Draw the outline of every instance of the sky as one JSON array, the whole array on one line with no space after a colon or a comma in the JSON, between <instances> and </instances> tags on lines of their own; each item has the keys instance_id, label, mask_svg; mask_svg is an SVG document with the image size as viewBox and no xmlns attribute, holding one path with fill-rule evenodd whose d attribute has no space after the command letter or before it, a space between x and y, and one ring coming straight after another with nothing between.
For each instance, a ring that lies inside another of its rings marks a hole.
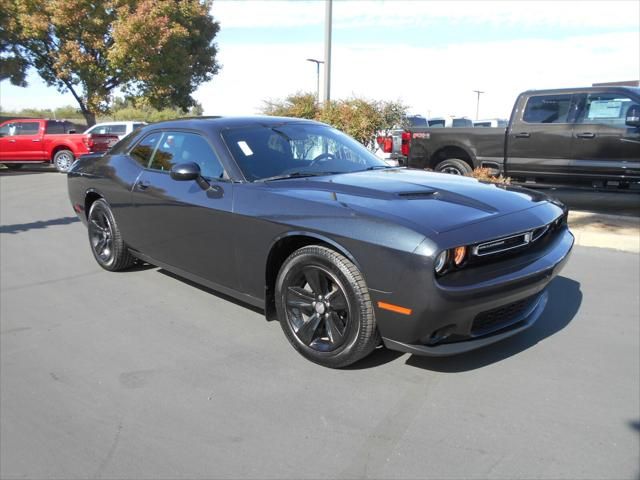
<instances>
[{"instance_id":1,"label":"sky","mask_svg":"<svg viewBox=\"0 0 640 480\"><path fill-rule=\"evenodd\" d=\"M581 0L559 1L521 1L333 0L331 99L342 99L355 96L376 100L400 101L407 105L409 113L432 117L454 115L476 118L477 90L481 90L479 118L508 118L518 92L531 89L589 86L593 83L640 79L640 0L598 1ZM200 86L194 95L208 115L245 115L259 113L266 99L279 99L299 91L316 92L316 66L306 58L324 59L325 1L213 0L212 13L221 28L216 40L221 71L209 82ZM0 104L4 111L26 107L49 108L75 104L72 97L47 86L32 72L27 88L12 87L7 80L0 83Z\"/></svg>"}]
</instances>

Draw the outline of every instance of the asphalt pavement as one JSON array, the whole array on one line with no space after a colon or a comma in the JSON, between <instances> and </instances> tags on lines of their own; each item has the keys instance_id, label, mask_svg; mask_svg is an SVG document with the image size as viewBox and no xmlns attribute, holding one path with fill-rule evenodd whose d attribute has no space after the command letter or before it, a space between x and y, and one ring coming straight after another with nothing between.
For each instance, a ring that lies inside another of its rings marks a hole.
<instances>
[{"instance_id":1,"label":"asphalt pavement","mask_svg":"<svg viewBox=\"0 0 640 480\"><path fill-rule=\"evenodd\" d=\"M565 270L550 286L549 305L537 324L527 332L486 349L455 357L432 359L379 350L349 370L329 370L307 362L290 348L277 323L265 321L261 312L151 267L115 274L101 270L91 257L85 228L76 218L67 199L65 176L37 168L26 172L0 172L0 478L391 478L452 479L456 478L637 479L640 473L639 254L577 246Z\"/></svg>"}]
</instances>

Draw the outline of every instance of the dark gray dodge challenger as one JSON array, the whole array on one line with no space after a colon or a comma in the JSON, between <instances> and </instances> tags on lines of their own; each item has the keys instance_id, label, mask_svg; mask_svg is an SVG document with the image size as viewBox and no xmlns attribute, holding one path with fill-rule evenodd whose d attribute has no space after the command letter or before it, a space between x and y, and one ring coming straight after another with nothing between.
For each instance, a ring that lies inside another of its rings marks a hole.
<instances>
[{"instance_id":1,"label":"dark gray dodge challenger","mask_svg":"<svg viewBox=\"0 0 640 480\"><path fill-rule=\"evenodd\" d=\"M304 357L327 367L343 367L361 359L381 344L391 349L425 355L449 355L465 352L510 337L534 324L547 302L546 286L566 263L573 244L564 206L541 194L524 189L482 183L470 178L387 166L356 141L332 127L313 121L270 117L185 119L149 125L129 135L104 155L88 155L77 160L68 173L69 195L75 212L88 227L90 247L97 262L108 271L124 270L141 260L265 310L267 318L278 318L287 339Z\"/></svg>"}]
</instances>

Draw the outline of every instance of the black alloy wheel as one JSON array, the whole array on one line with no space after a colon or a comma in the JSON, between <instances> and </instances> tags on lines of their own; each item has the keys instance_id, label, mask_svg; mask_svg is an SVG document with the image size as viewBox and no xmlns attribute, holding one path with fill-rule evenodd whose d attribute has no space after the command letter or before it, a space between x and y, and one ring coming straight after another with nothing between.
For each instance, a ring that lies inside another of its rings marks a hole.
<instances>
[{"instance_id":1,"label":"black alloy wheel","mask_svg":"<svg viewBox=\"0 0 640 480\"><path fill-rule=\"evenodd\" d=\"M129 252L122 239L116 223L108 203L103 199L98 199L91 206L88 218L88 233L91 249L95 259L102 268L111 271L117 271L125 269L131 266L135 263L135 259Z\"/></svg>"},{"instance_id":2,"label":"black alloy wheel","mask_svg":"<svg viewBox=\"0 0 640 480\"><path fill-rule=\"evenodd\" d=\"M320 266L310 265L304 267L291 279L286 291L286 302L287 316L296 336L304 345L321 352L329 352L335 350L344 343L346 330L350 320L350 308L347 301L344 290L335 276Z\"/></svg>"},{"instance_id":3,"label":"black alloy wheel","mask_svg":"<svg viewBox=\"0 0 640 480\"><path fill-rule=\"evenodd\" d=\"M308 246L295 251L283 264L276 284L276 305L281 325L290 343L305 357L324 366L338 368L354 363L370 353L376 347L377 337L372 305L363 277L355 265L339 253L322 246Z\"/></svg>"}]
</instances>

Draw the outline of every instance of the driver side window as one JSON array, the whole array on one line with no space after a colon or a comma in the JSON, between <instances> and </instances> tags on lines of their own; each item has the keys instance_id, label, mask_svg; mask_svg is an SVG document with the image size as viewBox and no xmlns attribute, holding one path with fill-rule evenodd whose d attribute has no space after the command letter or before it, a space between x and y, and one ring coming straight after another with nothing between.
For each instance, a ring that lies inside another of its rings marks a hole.
<instances>
[{"instance_id":1,"label":"driver side window","mask_svg":"<svg viewBox=\"0 0 640 480\"><path fill-rule=\"evenodd\" d=\"M161 171L169 171L174 165L191 162L195 163L200 167L201 175L206 178L213 179L222 179L224 175L223 167L208 142L200 135L194 133L184 132L170 132L163 132L157 148L150 161L149 168Z\"/></svg>"}]
</instances>

